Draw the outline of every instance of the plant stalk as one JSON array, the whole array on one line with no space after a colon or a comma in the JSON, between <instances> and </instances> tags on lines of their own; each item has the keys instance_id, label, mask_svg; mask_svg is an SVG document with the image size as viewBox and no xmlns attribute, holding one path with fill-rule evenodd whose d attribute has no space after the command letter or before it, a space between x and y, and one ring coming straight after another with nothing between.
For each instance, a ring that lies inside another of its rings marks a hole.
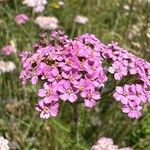
<instances>
[{"instance_id":1,"label":"plant stalk","mask_svg":"<svg viewBox=\"0 0 150 150\"><path fill-rule=\"evenodd\" d=\"M78 103L74 103L73 108L73 127L74 125L73 130L73 134L76 145L77 144L79 140L78 135L79 137L78 130L78 124L79 118L78 114L79 116L78 111Z\"/></svg>"}]
</instances>

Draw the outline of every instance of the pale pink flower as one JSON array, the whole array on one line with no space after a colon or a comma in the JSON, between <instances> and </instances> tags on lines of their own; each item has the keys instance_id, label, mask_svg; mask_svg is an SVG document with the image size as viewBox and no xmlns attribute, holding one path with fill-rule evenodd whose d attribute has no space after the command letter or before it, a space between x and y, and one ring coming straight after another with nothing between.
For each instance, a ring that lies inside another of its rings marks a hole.
<instances>
[{"instance_id":1,"label":"pale pink flower","mask_svg":"<svg viewBox=\"0 0 150 150\"><path fill-rule=\"evenodd\" d=\"M59 23L58 19L56 17L48 16L50 17L46 16L48 17L44 16L38 16L35 20L35 22L39 27L43 29L54 30L59 28L58 22Z\"/></svg>"},{"instance_id":2,"label":"pale pink flower","mask_svg":"<svg viewBox=\"0 0 150 150\"><path fill-rule=\"evenodd\" d=\"M13 46L11 45L7 45L3 47L2 50L2 54L9 56L9 55L13 54L15 50Z\"/></svg>"},{"instance_id":3,"label":"pale pink flower","mask_svg":"<svg viewBox=\"0 0 150 150\"><path fill-rule=\"evenodd\" d=\"M80 15L77 15L74 20L75 22L81 24L85 24L89 21L88 17Z\"/></svg>"},{"instance_id":4,"label":"pale pink flower","mask_svg":"<svg viewBox=\"0 0 150 150\"><path fill-rule=\"evenodd\" d=\"M119 149L118 145L114 145L113 139L105 137L101 137L96 143L96 144L93 145L91 149L92 150L133 150L133 149L129 147L121 148Z\"/></svg>"},{"instance_id":5,"label":"pale pink flower","mask_svg":"<svg viewBox=\"0 0 150 150\"><path fill-rule=\"evenodd\" d=\"M0 138L0 150L9 150L9 144L8 146L9 142L9 141L3 137L1 135Z\"/></svg>"},{"instance_id":6,"label":"pale pink flower","mask_svg":"<svg viewBox=\"0 0 150 150\"><path fill-rule=\"evenodd\" d=\"M39 12L43 12L45 9L45 5L48 3L47 0L24 0L23 3L24 5L25 3L28 7L32 7L34 12L38 13Z\"/></svg>"},{"instance_id":7,"label":"pale pink flower","mask_svg":"<svg viewBox=\"0 0 150 150\"><path fill-rule=\"evenodd\" d=\"M25 24L29 19L27 15L25 14L18 14L17 16L16 14L15 20L17 24L22 25L20 24Z\"/></svg>"}]
</instances>

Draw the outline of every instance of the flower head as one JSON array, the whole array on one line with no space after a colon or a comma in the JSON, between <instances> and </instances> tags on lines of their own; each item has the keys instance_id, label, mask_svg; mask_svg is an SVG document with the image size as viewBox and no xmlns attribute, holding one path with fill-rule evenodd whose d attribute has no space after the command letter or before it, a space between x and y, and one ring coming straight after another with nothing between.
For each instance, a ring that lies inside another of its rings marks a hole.
<instances>
[{"instance_id":1,"label":"flower head","mask_svg":"<svg viewBox=\"0 0 150 150\"><path fill-rule=\"evenodd\" d=\"M114 145L113 139L105 137L101 137L96 143L96 144L92 146L91 150L132 150L132 148L128 147L123 148L119 148L118 145Z\"/></svg>"},{"instance_id":2,"label":"flower head","mask_svg":"<svg viewBox=\"0 0 150 150\"><path fill-rule=\"evenodd\" d=\"M60 85L58 88L59 93L60 91L60 99L64 100L64 101L68 100L73 103L74 102L77 100L77 94L76 96L77 89L74 88L69 81L63 80L59 83Z\"/></svg>"},{"instance_id":3,"label":"flower head","mask_svg":"<svg viewBox=\"0 0 150 150\"><path fill-rule=\"evenodd\" d=\"M7 61L0 60L0 74L3 73L8 72L12 72L16 67L17 66L13 63L15 62Z\"/></svg>"},{"instance_id":4,"label":"flower head","mask_svg":"<svg viewBox=\"0 0 150 150\"><path fill-rule=\"evenodd\" d=\"M74 20L76 23L81 24L85 24L89 21L88 17L79 15L77 15Z\"/></svg>"},{"instance_id":5,"label":"flower head","mask_svg":"<svg viewBox=\"0 0 150 150\"><path fill-rule=\"evenodd\" d=\"M14 53L15 50L13 46L11 45L5 45L2 49L2 54L9 56L10 55L13 53Z\"/></svg>"},{"instance_id":6,"label":"flower head","mask_svg":"<svg viewBox=\"0 0 150 150\"><path fill-rule=\"evenodd\" d=\"M50 17L43 16L39 16L35 19L35 23L40 27L43 29L53 30L58 29L59 26L58 25L59 22L57 18L55 17L53 17L49 16Z\"/></svg>"},{"instance_id":7,"label":"flower head","mask_svg":"<svg viewBox=\"0 0 150 150\"><path fill-rule=\"evenodd\" d=\"M0 150L9 150L9 145L8 147L9 141L8 140L1 136L0 137Z\"/></svg>"},{"instance_id":8,"label":"flower head","mask_svg":"<svg viewBox=\"0 0 150 150\"><path fill-rule=\"evenodd\" d=\"M57 85L53 84L44 83L43 87L45 88L39 90L38 92L38 96L43 98L43 101L47 104L52 102L53 100L54 102L58 101L58 96L56 86Z\"/></svg>"},{"instance_id":9,"label":"flower head","mask_svg":"<svg viewBox=\"0 0 150 150\"><path fill-rule=\"evenodd\" d=\"M59 31L53 31L50 35L47 33L40 34L40 42L34 46L34 52L24 52L21 54L23 67L23 71L21 72L20 77L24 85L29 79L32 84L37 84L39 81L43 83L43 87L38 91L38 95L41 100L38 105L37 110L41 112L42 118L48 118L53 115L51 109L57 104L54 108L58 108L60 101L75 103L80 100L84 103L86 107L91 108L95 106L97 102L101 99L101 91L105 84L108 79L109 78L105 75L110 73L113 74L115 80L119 81L123 79L131 76L135 76L135 84L126 84L123 86L117 86L113 96L116 100L121 103L122 110L125 114L126 112L130 118L139 118L141 115L142 105L145 103L150 101L150 92L148 88L150 85L150 63L149 63L142 59L137 57L134 55L119 47L117 43L114 43L106 45L102 43L93 35L87 33L77 37L74 39L69 39L69 37L65 35L63 31L57 30ZM46 23L43 21L38 21L41 27L47 29L51 29L49 22L50 18L46 18ZM107 65L104 67L106 61L108 61ZM54 18L54 22L58 22ZM54 115L57 115L57 110Z\"/></svg>"},{"instance_id":10,"label":"flower head","mask_svg":"<svg viewBox=\"0 0 150 150\"><path fill-rule=\"evenodd\" d=\"M122 110L123 112L128 114L128 117L133 118L137 118L141 117L142 113L141 115L142 106L141 105L146 102L148 102L147 92L144 87L141 86L143 85L137 84L132 84L130 85L125 85L122 87L118 86L117 88L116 86L116 90L114 94L115 95L113 95L116 100L121 102L122 106Z\"/></svg>"},{"instance_id":11,"label":"flower head","mask_svg":"<svg viewBox=\"0 0 150 150\"><path fill-rule=\"evenodd\" d=\"M55 102L49 103L45 103L45 101L44 100L40 100L36 106L36 108L35 109L40 112L40 117L44 119L47 119L52 116L53 117L57 115L58 111L59 104Z\"/></svg>"},{"instance_id":12,"label":"flower head","mask_svg":"<svg viewBox=\"0 0 150 150\"><path fill-rule=\"evenodd\" d=\"M45 9L45 5L47 4L47 0L24 0L23 3L24 4L25 4L29 7L33 7L33 11L37 13L39 12L43 12Z\"/></svg>"},{"instance_id":13,"label":"flower head","mask_svg":"<svg viewBox=\"0 0 150 150\"><path fill-rule=\"evenodd\" d=\"M25 24L29 19L27 15L25 14L18 14L17 16L16 14L15 20L17 24L22 25L20 24Z\"/></svg>"}]
</instances>

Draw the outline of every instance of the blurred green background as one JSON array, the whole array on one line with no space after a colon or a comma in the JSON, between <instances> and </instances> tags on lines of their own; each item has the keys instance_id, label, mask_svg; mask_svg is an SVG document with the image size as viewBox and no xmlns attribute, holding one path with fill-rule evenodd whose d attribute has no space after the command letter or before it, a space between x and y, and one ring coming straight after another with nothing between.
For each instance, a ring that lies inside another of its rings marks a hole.
<instances>
[{"instance_id":1,"label":"blurred green background","mask_svg":"<svg viewBox=\"0 0 150 150\"><path fill-rule=\"evenodd\" d=\"M73 38L77 35L88 32L96 35L102 42L107 43L112 41L116 41L123 47L137 55L149 61L150 59L150 0L64 0L64 6L60 7L57 0L48 0L45 11L39 14L33 14L32 9L22 4L22 0L0 0L0 48L12 42L16 45L17 53L11 56L0 55L0 60L9 60L14 61L17 67L15 71L11 73L0 74L0 134L7 138L10 142L11 149L32 150L88 150L96 141L99 137L104 136L113 138L115 143L122 147L129 146L136 150L150 150L150 106L144 106L143 116L138 120L129 119L121 112L120 107L112 98L109 94L103 101L99 102L95 108L91 110L86 110L81 103L78 107L79 122L78 123L78 140L76 144L74 135L71 129L74 124L72 112L73 112L72 108L70 104L62 104L59 115L59 117L46 120L41 120L38 113L35 111L34 106L38 99L36 93L37 87L29 85L25 87L22 86L19 77L21 66L18 56L19 53L24 50L31 49L32 44L38 40L38 34L42 31L34 22L35 18L40 15L49 16L54 16L58 18L60 27L72 38ZM18 13L25 13L30 17L29 22L22 26L17 25L14 19ZM83 15L89 17L89 22L84 25L75 24L74 19L76 15Z\"/></svg>"}]
</instances>

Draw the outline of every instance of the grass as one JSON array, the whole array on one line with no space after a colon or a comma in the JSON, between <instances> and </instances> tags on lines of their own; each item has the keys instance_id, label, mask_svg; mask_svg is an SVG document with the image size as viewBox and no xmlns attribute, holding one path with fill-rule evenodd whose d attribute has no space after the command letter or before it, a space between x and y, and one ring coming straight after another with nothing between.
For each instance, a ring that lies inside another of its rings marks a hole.
<instances>
[{"instance_id":1,"label":"grass","mask_svg":"<svg viewBox=\"0 0 150 150\"><path fill-rule=\"evenodd\" d=\"M18 79L21 68L20 60L18 58L18 54L22 51L28 49L30 50L33 43L38 40L38 35L42 30L34 24L34 19L39 14L33 14L31 9L21 4L21 0L9 0L0 2L0 47L13 41L15 44L17 49L17 53L9 58L0 54L0 59L5 60L11 60L15 62L17 66L17 68L14 72L0 75L0 134L6 137L10 142L11 149L40 150L88 150L100 136L112 137L114 139L115 143L121 146L130 146L137 150L149 150L150 132L150 111L149 106L145 106L143 116L140 120L131 120L121 113L118 105L108 96L104 101L99 103L95 109L90 110L86 110L79 104L78 142L74 143L74 134L71 129L73 124L72 117L73 112L70 104L62 104L60 113L58 118L55 118L44 121L39 118L39 114L34 110L34 106L37 101L36 91L37 87L29 85L25 87L22 86L20 80ZM102 41L106 43L113 41L117 41L123 47L134 53L140 57L144 58L149 61L150 57L150 38L147 36L150 25L149 15L150 5L147 1L138 2L138 0L66 0L63 8L55 8L56 0L49 0L45 11L39 15L55 16L59 19L61 28L72 38L79 34L87 32L94 34ZM15 23L14 18L17 13L27 13L31 20L23 26L19 26ZM85 25L78 25L73 21L75 16L80 14L87 16L90 21ZM127 4L129 10L124 8Z\"/></svg>"}]
</instances>

